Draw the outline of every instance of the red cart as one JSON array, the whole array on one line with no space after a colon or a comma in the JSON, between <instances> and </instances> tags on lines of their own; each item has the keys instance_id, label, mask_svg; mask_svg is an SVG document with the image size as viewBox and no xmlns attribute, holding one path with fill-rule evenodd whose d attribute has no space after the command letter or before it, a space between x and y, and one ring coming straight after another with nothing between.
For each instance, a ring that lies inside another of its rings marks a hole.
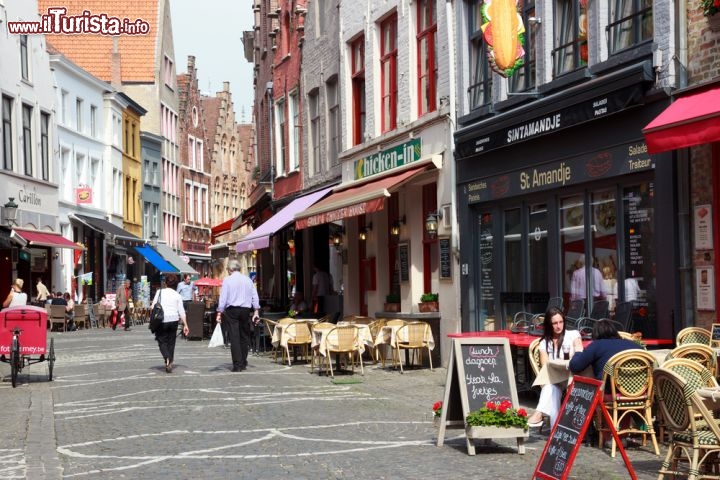
<instances>
[{"instance_id":1,"label":"red cart","mask_svg":"<svg viewBox=\"0 0 720 480\"><path fill-rule=\"evenodd\" d=\"M54 339L50 339L49 348L47 344L47 313L44 309L32 306L19 306L5 309L0 312L0 361L10 363L11 371L12 387L16 386L18 373L26 366L45 361L49 361L49 380L52 381L55 358L54 347Z\"/></svg>"}]
</instances>

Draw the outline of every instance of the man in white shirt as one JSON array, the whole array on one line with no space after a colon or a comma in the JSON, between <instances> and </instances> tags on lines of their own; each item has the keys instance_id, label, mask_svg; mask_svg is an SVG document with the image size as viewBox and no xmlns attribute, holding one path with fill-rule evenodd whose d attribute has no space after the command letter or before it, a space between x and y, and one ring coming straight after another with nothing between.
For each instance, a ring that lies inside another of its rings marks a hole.
<instances>
[{"instance_id":1,"label":"man in white shirt","mask_svg":"<svg viewBox=\"0 0 720 480\"><path fill-rule=\"evenodd\" d=\"M571 283L571 299L587 299L586 276L585 256L581 256L578 260L579 268L573 272ZM605 291L605 288L602 274L599 269L592 267L592 292L593 300L601 300L606 298L608 292Z\"/></svg>"}]
</instances>

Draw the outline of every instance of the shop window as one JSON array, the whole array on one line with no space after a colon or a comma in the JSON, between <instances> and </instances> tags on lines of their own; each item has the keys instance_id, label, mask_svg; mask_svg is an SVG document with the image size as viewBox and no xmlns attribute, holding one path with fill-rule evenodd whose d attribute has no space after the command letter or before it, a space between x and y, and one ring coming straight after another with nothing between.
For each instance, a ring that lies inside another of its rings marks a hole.
<instances>
[{"instance_id":1,"label":"shop window","mask_svg":"<svg viewBox=\"0 0 720 480\"><path fill-rule=\"evenodd\" d=\"M468 2L469 33L470 69L470 78L468 90L468 98L470 111L491 103L491 79L492 77L487 59L487 46L484 40L481 28L482 23L481 2L473 1Z\"/></svg>"},{"instance_id":2,"label":"shop window","mask_svg":"<svg viewBox=\"0 0 720 480\"><path fill-rule=\"evenodd\" d=\"M364 36L361 36L351 43L351 67L352 89L352 137L353 145L358 145L364 141L365 133L365 79L364 56Z\"/></svg>"},{"instance_id":3,"label":"shop window","mask_svg":"<svg viewBox=\"0 0 720 480\"><path fill-rule=\"evenodd\" d=\"M653 39L653 13L651 0L610 0L610 20L607 27L608 49L611 55L623 50Z\"/></svg>"},{"instance_id":4,"label":"shop window","mask_svg":"<svg viewBox=\"0 0 720 480\"><path fill-rule=\"evenodd\" d=\"M383 133L396 128L397 122L397 14L393 14L380 24L380 39L381 55L380 59L381 81L381 127Z\"/></svg>"},{"instance_id":5,"label":"shop window","mask_svg":"<svg viewBox=\"0 0 720 480\"><path fill-rule=\"evenodd\" d=\"M419 71L418 72L418 114L421 116L436 109L437 60L436 46L437 42L437 23L435 1L431 0L419 0L417 4L417 46Z\"/></svg>"},{"instance_id":6,"label":"shop window","mask_svg":"<svg viewBox=\"0 0 720 480\"><path fill-rule=\"evenodd\" d=\"M564 304L569 306L569 301L573 299L571 292L571 286L574 272L580 267L580 262L584 261L585 247L584 227L585 219L584 203L582 194L560 199L560 222L561 270L563 274L562 283ZM580 297L585 298L587 294L583 293Z\"/></svg>"},{"instance_id":7,"label":"shop window","mask_svg":"<svg viewBox=\"0 0 720 480\"><path fill-rule=\"evenodd\" d=\"M536 84L536 57L534 41L535 36L538 30L538 25L535 19L535 0L519 0L518 5L518 9L521 13L525 30L523 48L525 52L523 59L523 65L510 76L508 80L509 92L521 92L532 89ZM532 17L533 21L529 21Z\"/></svg>"},{"instance_id":8,"label":"shop window","mask_svg":"<svg viewBox=\"0 0 720 480\"><path fill-rule=\"evenodd\" d=\"M528 231L526 236L528 240L527 250L528 254L528 262L529 292L549 292L548 275L548 225L547 204L542 204L533 204L528 207Z\"/></svg>"}]
</instances>

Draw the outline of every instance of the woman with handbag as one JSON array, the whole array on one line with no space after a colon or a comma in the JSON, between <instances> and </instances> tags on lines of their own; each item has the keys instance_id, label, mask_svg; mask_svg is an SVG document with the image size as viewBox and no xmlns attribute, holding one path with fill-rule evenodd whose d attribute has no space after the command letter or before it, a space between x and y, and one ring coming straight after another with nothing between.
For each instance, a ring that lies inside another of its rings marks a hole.
<instances>
[{"instance_id":1,"label":"woman with handbag","mask_svg":"<svg viewBox=\"0 0 720 480\"><path fill-rule=\"evenodd\" d=\"M175 346L177 334L178 322L182 322L184 335L188 336L189 330L187 323L185 311L183 305L182 297L176 291L178 280L175 275L169 275L165 278L164 287L158 290L150 308L154 308L158 302L162 308L163 316L163 324L154 333L159 346L160 352L165 360L165 369L167 373L172 373Z\"/></svg>"}]
</instances>

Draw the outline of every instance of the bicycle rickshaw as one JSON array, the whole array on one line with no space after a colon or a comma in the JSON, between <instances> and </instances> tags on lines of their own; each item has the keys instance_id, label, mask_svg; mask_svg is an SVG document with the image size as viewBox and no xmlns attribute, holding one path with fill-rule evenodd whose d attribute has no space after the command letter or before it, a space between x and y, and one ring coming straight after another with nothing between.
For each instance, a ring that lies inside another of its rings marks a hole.
<instances>
[{"instance_id":1,"label":"bicycle rickshaw","mask_svg":"<svg viewBox=\"0 0 720 480\"><path fill-rule=\"evenodd\" d=\"M54 347L54 339L50 338L49 347L47 341L47 313L45 309L32 306L19 306L5 309L0 312L0 361L10 364L12 385L16 387L18 375L24 367L48 360L49 381L52 381L55 358Z\"/></svg>"}]
</instances>

